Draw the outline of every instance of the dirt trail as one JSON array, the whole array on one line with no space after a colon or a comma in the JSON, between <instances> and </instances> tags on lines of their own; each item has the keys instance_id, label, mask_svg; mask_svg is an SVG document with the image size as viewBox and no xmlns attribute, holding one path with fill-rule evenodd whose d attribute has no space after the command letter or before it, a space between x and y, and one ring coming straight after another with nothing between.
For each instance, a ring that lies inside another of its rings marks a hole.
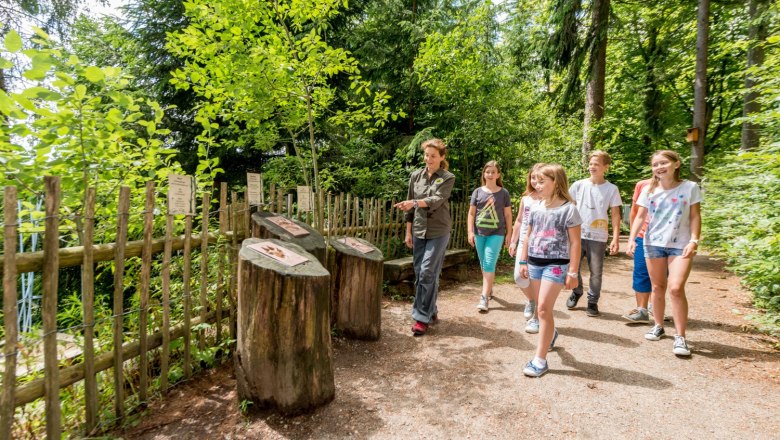
<instances>
[{"instance_id":1,"label":"dirt trail","mask_svg":"<svg viewBox=\"0 0 780 440\"><path fill-rule=\"evenodd\" d=\"M780 432L780 353L771 346L778 341L753 333L743 314L751 313L748 294L740 289L738 279L723 271L722 264L705 256L698 256L688 286L691 318L688 338L694 353L689 360L672 355L672 337L653 343L642 338L649 325L628 325L620 316L635 304L630 289L631 260L624 256L607 258L599 318L588 318L584 312L584 300L576 310L565 310L566 291L558 299L555 316L560 333L556 350L549 355L550 372L538 380L524 377L520 369L533 355L537 336L524 333L522 310L526 299L513 284L498 284L489 314L476 313L479 282L444 282L439 304L441 322L421 338L410 336L409 303L388 301L384 304L382 338L376 343L334 339L337 395L332 403L310 414L287 419L272 412L252 412L245 417L240 414L230 364L175 389L167 400L153 404L138 427L115 434L130 439L191 439L484 438L512 439L525 438L776 438ZM673 326L668 322L666 334L673 334Z\"/></svg>"}]
</instances>

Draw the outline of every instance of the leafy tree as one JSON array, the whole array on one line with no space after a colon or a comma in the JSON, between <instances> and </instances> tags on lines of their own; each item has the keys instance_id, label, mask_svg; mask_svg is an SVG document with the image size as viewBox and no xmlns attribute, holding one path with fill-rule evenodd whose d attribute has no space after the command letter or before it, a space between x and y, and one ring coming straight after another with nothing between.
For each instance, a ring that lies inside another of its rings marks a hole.
<instances>
[{"instance_id":1,"label":"leafy tree","mask_svg":"<svg viewBox=\"0 0 780 440\"><path fill-rule=\"evenodd\" d=\"M18 92L0 92L0 110L3 136L0 140L0 185L14 184L20 188L20 199L29 202L42 194L42 175L61 176L63 221L65 225L76 220L71 214L80 212L86 188L93 185L97 190L101 218L113 218L116 212L116 191L121 184L141 190L148 179L163 183L170 172L174 172L179 168L170 156L176 152L165 147L161 139L168 132L157 128L163 116L163 109L156 102L136 99L125 91L129 81L119 68L87 65L54 44L42 30L36 28L35 49L22 50L22 38L12 29L5 38L5 48L9 54L21 55L23 66L21 70L30 86ZM113 220L97 224L105 228L105 237L110 240ZM9 59L0 59L0 68L14 67ZM142 191L136 191L135 206L142 206ZM71 236L71 242L77 242L77 236Z\"/></svg>"},{"instance_id":2,"label":"leafy tree","mask_svg":"<svg viewBox=\"0 0 780 440\"><path fill-rule=\"evenodd\" d=\"M361 78L356 61L347 51L329 46L322 37L330 18L337 14L344 0L320 0L301 3L297 2L275 1L252 5L231 1L216 2L196 1L184 3L191 21L189 26L169 41L168 46L172 53L187 60L184 67L174 72L172 82L183 89L191 89L204 99L199 106L196 120L203 127L202 142L207 145L214 145L213 131L224 125L232 130L248 130L254 133L254 147L268 149L274 146L282 133L287 134L299 160L306 183L312 182L316 190L321 190L316 135L321 120L327 120L330 124L374 130L391 116L386 104L388 98L385 93L371 91L369 83ZM351 94L343 94L329 85L331 79L342 75L349 77ZM303 145L307 146L311 161L311 173L303 160ZM340 100L344 109L330 112Z\"/></svg>"}]
</instances>

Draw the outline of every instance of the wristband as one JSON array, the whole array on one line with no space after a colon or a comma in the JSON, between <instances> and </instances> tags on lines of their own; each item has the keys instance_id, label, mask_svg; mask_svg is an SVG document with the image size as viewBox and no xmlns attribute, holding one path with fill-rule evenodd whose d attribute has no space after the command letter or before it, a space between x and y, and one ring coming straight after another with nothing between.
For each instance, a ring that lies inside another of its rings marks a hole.
<instances>
[{"instance_id":1,"label":"wristband","mask_svg":"<svg viewBox=\"0 0 780 440\"><path fill-rule=\"evenodd\" d=\"M509 247L517 247L517 244L515 243L510 243Z\"/></svg>"},{"instance_id":2,"label":"wristband","mask_svg":"<svg viewBox=\"0 0 780 440\"><path fill-rule=\"evenodd\" d=\"M520 265L526 265L528 264L527 261L523 260L519 260L518 263Z\"/></svg>"},{"instance_id":3,"label":"wristband","mask_svg":"<svg viewBox=\"0 0 780 440\"><path fill-rule=\"evenodd\" d=\"M569 272L568 271L567 276L574 278L575 278L579 275L578 274L577 272Z\"/></svg>"},{"instance_id":4,"label":"wristband","mask_svg":"<svg viewBox=\"0 0 780 440\"><path fill-rule=\"evenodd\" d=\"M697 239L692 239L689 241L689 245L690 243L695 244L698 246L698 244L699 240Z\"/></svg>"},{"instance_id":5,"label":"wristband","mask_svg":"<svg viewBox=\"0 0 780 440\"><path fill-rule=\"evenodd\" d=\"M418 202L415 198L415 200L413 200L413 208L417 209L418 207Z\"/></svg>"}]
</instances>

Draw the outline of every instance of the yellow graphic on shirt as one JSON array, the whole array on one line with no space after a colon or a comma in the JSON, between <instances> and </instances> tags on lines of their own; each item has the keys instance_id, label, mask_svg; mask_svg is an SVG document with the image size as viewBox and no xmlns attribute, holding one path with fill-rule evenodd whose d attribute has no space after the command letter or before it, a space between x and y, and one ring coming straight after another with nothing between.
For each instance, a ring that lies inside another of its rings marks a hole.
<instances>
[{"instance_id":1,"label":"yellow graphic on shirt","mask_svg":"<svg viewBox=\"0 0 780 440\"><path fill-rule=\"evenodd\" d=\"M478 213L475 223L477 227L485 229L497 229L499 224L497 212L494 205L491 205L484 208Z\"/></svg>"},{"instance_id":2,"label":"yellow graphic on shirt","mask_svg":"<svg viewBox=\"0 0 780 440\"><path fill-rule=\"evenodd\" d=\"M602 230L607 230L608 226L608 224L607 220L602 219L598 219L594 221L590 224L591 229Z\"/></svg>"}]
</instances>

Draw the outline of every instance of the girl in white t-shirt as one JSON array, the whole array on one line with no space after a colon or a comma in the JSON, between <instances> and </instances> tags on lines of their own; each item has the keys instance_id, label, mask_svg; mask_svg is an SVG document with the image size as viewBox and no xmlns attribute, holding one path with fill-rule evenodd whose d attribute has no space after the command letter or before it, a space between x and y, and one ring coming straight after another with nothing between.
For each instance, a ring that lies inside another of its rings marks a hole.
<instances>
[{"instance_id":1,"label":"girl in white t-shirt","mask_svg":"<svg viewBox=\"0 0 780 440\"><path fill-rule=\"evenodd\" d=\"M530 212L542 199L535 187L537 179L535 173L543 164L538 162L529 170L526 181L526 188L521 200L509 247L509 254L516 257L514 273L514 279L528 300L524 310L524 316L528 321L525 328L526 333L538 333L539 329L539 323L536 311L537 299L534 293L530 287L530 280L520 276L520 270L521 252L527 231L528 225L528 220Z\"/></svg>"},{"instance_id":2,"label":"girl in white t-shirt","mask_svg":"<svg viewBox=\"0 0 780 440\"><path fill-rule=\"evenodd\" d=\"M691 269L693 258L697 251L701 225L700 203L702 199L701 191L696 183L680 178L681 159L675 151L661 150L654 153L651 159L653 180L641 193L637 202L639 209L632 225L627 253L632 256L636 247L635 239L647 217L648 221L644 239L644 251L652 286L651 298L655 324L649 332L644 335L646 339L656 341L664 336L663 320L665 305L665 295L668 287L672 305L672 314L676 331L673 353L679 356L689 356L691 351L686 342L685 335L688 319L688 304L685 292L685 285Z\"/></svg>"},{"instance_id":3,"label":"girl in white t-shirt","mask_svg":"<svg viewBox=\"0 0 780 440\"><path fill-rule=\"evenodd\" d=\"M548 371L546 356L548 351L553 349L558 335L554 321L553 310L556 299L563 287L574 288L577 284L579 262L581 255L581 218L569 191L567 178L563 168L557 164L546 164L536 171L536 188L543 200L529 213L528 228L521 253L520 274L521 278L530 278L530 287L538 298L538 316L540 321L539 340L535 357L525 365L523 372L526 376L539 377Z\"/></svg>"}]
</instances>

